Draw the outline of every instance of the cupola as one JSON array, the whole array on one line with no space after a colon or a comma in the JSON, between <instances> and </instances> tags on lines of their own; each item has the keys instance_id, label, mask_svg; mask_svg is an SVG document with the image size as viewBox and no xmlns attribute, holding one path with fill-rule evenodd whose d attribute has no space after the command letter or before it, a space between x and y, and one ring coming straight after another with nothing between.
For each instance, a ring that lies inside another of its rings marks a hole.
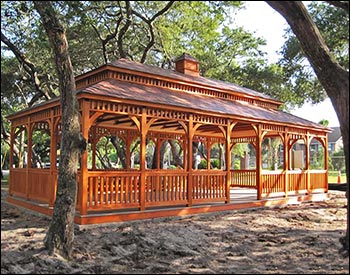
<instances>
[{"instance_id":1,"label":"cupola","mask_svg":"<svg viewBox=\"0 0 350 275\"><path fill-rule=\"evenodd\" d=\"M199 62L194 58L190 55L186 53L183 53L180 57L175 60L175 67L176 71L187 75L198 76L199 76Z\"/></svg>"}]
</instances>

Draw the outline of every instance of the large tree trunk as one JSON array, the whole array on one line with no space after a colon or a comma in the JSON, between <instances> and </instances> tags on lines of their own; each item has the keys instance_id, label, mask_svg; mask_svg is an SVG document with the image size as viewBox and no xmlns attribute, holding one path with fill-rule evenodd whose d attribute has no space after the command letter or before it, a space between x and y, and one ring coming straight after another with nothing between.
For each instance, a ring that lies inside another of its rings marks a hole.
<instances>
[{"instance_id":1,"label":"large tree trunk","mask_svg":"<svg viewBox=\"0 0 350 275\"><path fill-rule=\"evenodd\" d=\"M119 143L119 139L118 136L112 136L110 139L110 140L112 144L115 148L117 152L118 157L121 162L123 169L125 169L127 168L126 161L126 151L125 153L126 148L125 145L122 149Z\"/></svg>"},{"instance_id":2,"label":"large tree trunk","mask_svg":"<svg viewBox=\"0 0 350 275\"><path fill-rule=\"evenodd\" d=\"M180 158L181 146L179 151L177 148L176 144L174 140L168 140L169 144L170 144L172 153L173 155L174 160L174 164L177 168L178 167L184 168L183 161L181 157Z\"/></svg>"},{"instance_id":3,"label":"large tree trunk","mask_svg":"<svg viewBox=\"0 0 350 275\"><path fill-rule=\"evenodd\" d=\"M86 149L86 143L80 134L80 130L78 106L75 93L76 88L74 79L73 70L68 51L68 45L66 37L65 29L59 21L51 2L47 1L35 1L34 4L41 17L42 22L54 51L56 67L59 79L59 84L61 104L62 122L62 135L61 140L57 192L53 216L47 233L45 239L45 245L50 254L57 253L68 259L71 257L74 237L74 220L76 203L77 185L77 172L78 162L81 152Z\"/></svg>"},{"instance_id":4,"label":"large tree trunk","mask_svg":"<svg viewBox=\"0 0 350 275\"><path fill-rule=\"evenodd\" d=\"M349 72L345 69L341 67L331 54L320 33L313 21L307 10L301 1L266 1L269 5L277 11L286 19L294 33L300 42L302 48L313 68L320 82L326 91L332 103L339 120L344 145L344 149L346 160L346 168L347 182L349 183L349 96ZM340 239L343 246L343 250L349 253L349 185L347 183L347 197L348 201L347 206L348 210L346 236Z\"/></svg>"}]
</instances>

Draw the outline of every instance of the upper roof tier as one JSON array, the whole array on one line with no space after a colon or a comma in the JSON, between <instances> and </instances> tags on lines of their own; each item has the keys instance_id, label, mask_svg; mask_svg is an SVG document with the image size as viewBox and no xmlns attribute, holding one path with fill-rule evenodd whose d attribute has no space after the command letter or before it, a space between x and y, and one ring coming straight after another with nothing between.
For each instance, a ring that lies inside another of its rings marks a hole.
<instances>
[{"instance_id":1,"label":"upper roof tier","mask_svg":"<svg viewBox=\"0 0 350 275\"><path fill-rule=\"evenodd\" d=\"M241 101L246 102L267 108L277 109L284 103L280 101L256 91L240 86L236 84L204 77L199 75L198 62L191 56L185 54L176 60L176 67L180 72L173 70L165 69L136 62L125 59L120 59L102 66L94 70L76 77L76 81L77 89L81 89L105 79L112 78L144 85L155 86L179 91L179 90L190 93L201 94L220 98L232 101Z\"/></svg>"}]
</instances>

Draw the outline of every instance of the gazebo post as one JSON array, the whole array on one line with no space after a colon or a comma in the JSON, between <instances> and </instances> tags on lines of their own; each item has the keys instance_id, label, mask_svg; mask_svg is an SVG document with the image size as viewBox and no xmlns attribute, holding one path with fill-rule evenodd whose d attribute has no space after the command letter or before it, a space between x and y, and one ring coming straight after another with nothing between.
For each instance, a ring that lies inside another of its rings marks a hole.
<instances>
[{"instance_id":1,"label":"gazebo post","mask_svg":"<svg viewBox=\"0 0 350 275\"><path fill-rule=\"evenodd\" d=\"M257 128L256 142L256 175L257 195L257 200L261 200L262 198L262 183L261 179L262 171L262 149L261 151L263 137L262 132L262 126L260 123Z\"/></svg>"},{"instance_id":2,"label":"gazebo post","mask_svg":"<svg viewBox=\"0 0 350 275\"><path fill-rule=\"evenodd\" d=\"M26 199L29 200L29 184L30 186L29 178L30 180L29 173L29 169L31 168L32 162L32 135L33 131L32 130L33 126L30 121L30 116L28 116L28 121L27 128L28 132L27 141L27 156L26 175Z\"/></svg>"},{"instance_id":3,"label":"gazebo post","mask_svg":"<svg viewBox=\"0 0 350 275\"><path fill-rule=\"evenodd\" d=\"M15 132L15 128L12 124L10 132L10 147L9 164L9 171L11 171L14 167L13 168L14 162L14 146ZM8 193L9 191L9 196L12 196L12 191L13 181L11 175L9 178L9 186Z\"/></svg>"},{"instance_id":4,"label":"gazebo post","mask_svg":"<svg viewBox=\"0 0 350 275\"><path fill-rule=\"evenodd\" d=\"M326 171L326 172L324 185L327 193L328 190L328 135L326 135L324 139L324 168Z\"/></svg>"},{"instance_id":5,"label":"gazebo post","mask_svg":"<svg viewBox=\"0 0 350 275\"><path fill-rule=\"evenodd\" d=\"M284 163L283 167L285 175L285 195L286 199L288 197L289 185L289 166L290 161L289 156L289 140L288 127L285 127L285 131L283 137L283 144L284 148L283 152L284 158Z\"/></svg>"},{"instance_id":6,"label":"gazebo post","mask_svg":"<svg viewBox=\"0 0 350 275\"><path fill-rule=\"evenodd\" d=\"M140 141L140 170L141 174L140 179L140 209L141 211L145 210L145 198L146 170L146 145L147 129L147 125L146 108L142 108L142 114L140 128L140 136L141 134Z\"/></svg>"},{"instance_id":7,"label":"gazebo post","mask_svg":"<svg viewBox=\"0 0 350 275\"><path fill-rule=\"evenodd\" d=\"M225 203L230 203L230 195L231 175L231 132L232 128L231 126L231 122L228 118L227 124L225 137L226 137L225 143L226 163L226 169L227 173L226 180L226 199Z\"/></svg>"},{"instance_id":8,"label":"gazebo post","mask_svg":"<svg viewBox=\"0 0 350 275\"><path fill-rule=\"evenodd\" d=\"M193 177L192 175L193 169L192 165L193 161L193 143L192 145L194 133L193 126L193 115L191 114L189 115L188 130L188 151L187 149L188 155L188 166L187 164L188 172L188 181L187 190L188 202L187 206L192 206L193 194L192 196L193 184Z\"/></svg>"},{"instance_id":9,"label":"gazebo post","mask_svg":"<svg viewBox=\"0 0 350 275\"><path fill-rule=\"evenodd\" d=\"M79 192L78 193L80 205L80 214L82 215L86 215L87 213L87 208L88 186L88 170L87 166L88 152L86 149L82 154L81 156L80 175L80 188L77 189L81 191ZM83 100L82 103L82 108L81 125L83 138L88 142L88 134L90 125L89 124L90 119L89 112L89 101L87 100Z\"/></svg>"},{"instance_id":10,"label":"gazebo post","mask_svg":"<svg viewBox=\"0 0 350 275\"><path fill-rule=\"evenodd\" d=\"M305 148L305 154L306 158L305 169L307 173L306 181L306 185L307 193L310 194L311 192L310 172L310 142L311 142L309 133L308 131L306 135Z\"/></svg>"}]
</instances>

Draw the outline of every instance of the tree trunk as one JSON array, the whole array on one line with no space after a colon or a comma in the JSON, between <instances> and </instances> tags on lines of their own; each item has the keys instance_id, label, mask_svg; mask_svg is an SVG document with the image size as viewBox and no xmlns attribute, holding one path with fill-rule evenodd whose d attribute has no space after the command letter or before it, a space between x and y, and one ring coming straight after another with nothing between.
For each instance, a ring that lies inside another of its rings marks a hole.
<instances>
[{"instance_id":1,"label":"tree trunk","mask_svg":"<svg viewBox=\"0 0 350 275\"><path fill-rule=\"evenodd\" d=\"M127 168L126 163L126 147L122 148L121 147L119 143L119 139L118 136L112 136L110 139L112 144L115 148L117 152L118 157L121 162L123 169L125 169Z\"/></svg>"},{"instance_id":2,"label":"tree trunk","mask_svg":"<svg viewBox=\"0 0 350 275\"><path fill-rule=\"evenodd\" d=\"M320 82L326 91L332 103L339 120L344 146L344 150L346 161L346 168L347 182L349 183L349 107L349 72L345 69L341 67L331 54L320 33L313 21L307 10L301 1L266 1L269 5L277 11L286 19L301 45L304 52L312 66ZM347 188L346 195L348 200L347 207L348 214L347 217L347 223L346 236L340 240L343 246L343 250L349 254L349 184L347 184Z\"/></svg>"},{"instance_id":3,"label":"tree trunk","mask_svg":"<svg viewBox=\"0 0 350 275\"><path fill-rule=\"evenodd\" d=\"M174 164L176 167L180 167L182 168L184 167L182 159L180 156L180 150L177 150L177 148L176 144L174 140L168 140L169 143L171 147L171 149L173 156L174 160Z\"/></svg>"},{"instance_id":4,"label":"tree trunk","mask_svg":"<svg viewBox=\"0 0 350 275\"><path fill-rule=\"evenodd\" d=\"M77 187L77 170L80 153L86 149L86 142L80 133L80 128L78 106L75 93L76 88L74 79L73 70L68 51L68 45L65 30L63 26L59 21L51 2L47 1L34 1L35 8L40 14L42 23L45 29L54 52L55 56L55 63L59 79L59 83L61 106L62 134L60 146L61 153L60 154L56 200L54 206L54 210L51 222L45 238L45 245L51 255L57 253L67 259L71 258L73 246L74 234L74 220L76 203Z\"/></svg>"},{"instance_id":5,"label":"tree trunk","mask_svg":"<svg viewBox=\"0 0 350 275\"><path fill-rule=\"evenodd\" d=\"M163 169L164 167L164 156L166 151L167 145L168 144L166 141L161 144L160 153L160 161L159 159L160 165L160 169ZM155 151L156 153L156 150Z\"/></svg>"}]
</instances>

